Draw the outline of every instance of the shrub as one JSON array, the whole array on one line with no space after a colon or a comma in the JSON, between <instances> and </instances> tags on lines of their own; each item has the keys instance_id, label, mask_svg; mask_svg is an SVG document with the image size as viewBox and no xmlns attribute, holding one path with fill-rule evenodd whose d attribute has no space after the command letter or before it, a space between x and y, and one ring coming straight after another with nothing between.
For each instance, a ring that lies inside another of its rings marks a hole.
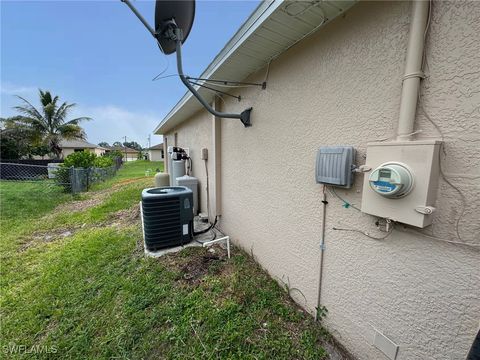
<instances>
[{"instance_id":1,"label":"shrub","mask_svg":"<svg viewBox=\"0 0 480 360\"><path fill-rule=\"evenodd\" d=\"M86 151L82 151L78 152L75 152L67 156L64 160L63 167L67 167L82 168L88 168L94 166L95 161L97 157L95 153L90 152Z\"/></svg>"},{"instance_id":2,"label":"shrub","mask_svg":"<svg viewBox=\"0 0 480 360\"><path fill-rule=\"evenodd\" d=\"M121 151L117 150L113 150L108 152L104 154L103 153L103 157L107 157L112 159L117 158L123 158L123 154L124 155Z\"/></svg>"},{"instance_id":3,"label":"shrub","mask_svg":"<svg viewBox=\"0 0 480 360\"><path fill-rule=\"evenodd\" d=\"M99 157L95 158L93 166L99 168L104 168L108 167L113 166L114 163L112 158L110 157Z\"/></svg>"}]
</instances>

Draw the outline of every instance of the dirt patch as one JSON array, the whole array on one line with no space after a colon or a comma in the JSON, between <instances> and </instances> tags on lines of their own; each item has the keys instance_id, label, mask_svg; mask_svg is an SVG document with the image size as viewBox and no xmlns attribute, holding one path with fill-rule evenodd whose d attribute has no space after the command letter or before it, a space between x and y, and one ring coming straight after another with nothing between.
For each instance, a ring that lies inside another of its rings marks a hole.
<instances>
[{"instance_id":1,"label":"dirt patch","mask_svg":"<svg viewBox=\"0 0 480 360\"><path fill-rule=\"evenodd\" d=\"M139 177L135 178L127 179L117 182L119 183L116 183L111 187L116 188L121 187L121 186L136 182L141 180L145 180L147 178L143 177Z\"/></svg>"},{"instance_id":2,"label":"dirt patch","mask_svg":"<svg viewBox=\"0 0 480 360\"><path fill-rule=\"evenodd\" d=\"M25 251L32 247L37 245L40 243L48 243L56 241L70 237L77 231L83 227L81 226L73 226L75 227L64 228L66 227L52 229L47 231L39 231L35 232L29 236L23 238L22 244L19 249L19 253Z\"/></svg>"},{"instance_id":3,"label":"dirt patch","mask_svg":"<svg viewBox=\"0 0 480 360\"><path fill-rule=\"evenodd\" d=\"M145 180L145 177L141 177L139 178L127 179L114 184L110 188L97 191L89 193L84 193L89 198L81 200L77 200L62 204L56 207L52 214L63 212L78 212L86 210L99 205L106 200L107 197L113 193L119 191L122 186L141 181L141 180Z\"/></svg>"},{"instance_id":4,"label":"dirt patch","mask_svg":"<svg viewBox=\"0 0 480 360\"><path fill-rule=\"evenodd\" d=\"M81 225L75 225L68 227L63 227L46 230L37 231L23 239L21 247L19 248L19 252L22 252L40 243L49 243L73 236L73 235L79 231L89 229L111 227L117 227L119 228L131 226L136 224L140 225L140 209L138 203L136 205L128 209L121 210L114 213L104 222L89 224L85 223ZM143 240L142 242L142 252L143 250Z\"/></svg>"},{"instance_id":5,"label":"dirt patch","mask_svg":"<svg viewBox=\"0 0 480 360\"><path fill-rule=\"evenodd\" d=\"M124 227L133 225L140 224L140 207L138 203L132 207L128 209L121 210L116 212L109 217L108 222L110 226L119 226Z\"/></svg>"},{"instance_id":6,"label":"dirt patch","mask_svg":"<svg viewBox=\"0 0 480 360\"><path fill-rule=\"evenodd\" d=\"M86 210L101 204L105 200L107 196L113 192L110 188L109 190L104 190L100 191L90 194L88 198L83 200L77 200L62 204L56 207L52 214L55 214L65 212L71 213L74 212L78 212Z\"/></svg>"},{"instance_id":7,"label":"dirt patch","mask_svg":"<svg viewBox=\"0 0 480 360\"><path fill-rule=\"evenodd\" d=\"M189 285L199 285L207 274L218 274L222 272L225 265L227 257L224 250L217 245L215 245L206 249L195 247L187 248L179 253L168 254L158 260L162 262L170 269L178 273L177 280Z\"/></svg>"},{"instance_id":8,"label":"dirt patch","mask_svg":"<svg viewBox=\"0 0 480 360\"><path fill-rule=\"evenodd\" d=\"M207 254L200 257L198 257L186 264L181 268L182 278L188 283L192 284L200 282L203 277L208 273L211 266L216 263L220 261L220 257L212 254Z\"/></svg>"}]
</instances>

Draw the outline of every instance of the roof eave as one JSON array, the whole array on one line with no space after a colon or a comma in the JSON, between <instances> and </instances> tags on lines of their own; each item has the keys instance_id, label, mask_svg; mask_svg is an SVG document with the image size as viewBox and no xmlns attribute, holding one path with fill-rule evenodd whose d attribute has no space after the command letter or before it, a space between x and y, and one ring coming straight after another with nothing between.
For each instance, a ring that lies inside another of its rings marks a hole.
<instances>
[{"instance_id":1,"label":"roof eave","mask_svg":"<svg viewBox=\"0 0 480 360\"><path fill-rule=\"evenodd\" d=\"M253 41L269 26L278 22L278 17L285 16L289 2L282 0L269 0L261 3L199 77L206 78L222 77L222 73L232 75L232 68L233 64L229 65L228 62L236 57L241 57L245 46L249 47L248 40ZM304 14L300 15L301 19L296 15L291 17L308 25L305 32L305 24L296 25L295 35L297 38L283 40L284 47L267 49L244 69L237 69L238 75L235 80L240 81L265 66L268 62L276 58L298 42L324 26L354 5L358 0L333 1L325 0L322 3L322 23L314 24L308 17L312 15L306 12L307 17L303 20ZM153 133L161 135L169 132L196 112L203 108L190 92L186 92L155 129ZM213 101L213 94L196 85L197 90L207 102ZM326 12L324 6L328 8Z\"/></svg>"}]
</instances>

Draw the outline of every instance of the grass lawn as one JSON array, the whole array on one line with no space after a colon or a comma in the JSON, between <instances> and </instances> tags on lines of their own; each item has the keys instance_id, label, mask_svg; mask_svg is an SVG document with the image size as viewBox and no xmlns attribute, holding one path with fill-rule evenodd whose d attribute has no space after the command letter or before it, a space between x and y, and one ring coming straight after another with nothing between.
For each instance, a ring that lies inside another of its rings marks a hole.
<instances>
[{"instance_id":1,"label":"grass lawn","mask_svg":"<svg viewBox=\"0 0 480 360\"><path fill-rule=\"evenodd\" d=\"M143 254L138 206L141 189L152 185L155 168L151 163L140 161L126 164L115 178L96 186L95 190L78 198L61 194L46 201L40 194L36 197L38 204L20 208L23 195L0 183L2 212L0 303L1 338L0 358L79 359L181 359L193 358L218 359L318 359L327 355L321 345L328 336L322 328L293 304L285 291L254 263L251 257L237 249L233 249L232 260L227 260L223 250L216 246L213 253L201 248L191 248L157 259L145 258ZM144 175L147 168L154 170L148 178ZM22 210L23 221L18 221L16 214Z\"/></svg>"},{"instance_id":2,"label":"grass lawn","mask_svg":"<svg viewBox=\"0 0 480 360\"><path fill-rule=\"evenodd\" d=\"M158 168L162 172L164 169L164 161L152 161L138 160L125 163L123 167L119 170L115 178L108 180L104 183L101 183L96 186L95 189L102 188L108 188L111 184L126 180L142 178L146 176L153 176Z\"/></svg>"}]
</instances>

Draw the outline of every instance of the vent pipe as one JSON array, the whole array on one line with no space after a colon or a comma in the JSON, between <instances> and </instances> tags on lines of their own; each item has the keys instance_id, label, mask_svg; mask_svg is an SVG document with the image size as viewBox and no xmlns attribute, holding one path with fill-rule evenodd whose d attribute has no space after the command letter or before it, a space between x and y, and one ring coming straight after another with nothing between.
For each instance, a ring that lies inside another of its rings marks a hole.
<instances>
[{"instance_id":1,"label":"vent pipe","mask_svg":"<svg viewBox=\"0 0 480 360\"><path fill-rule=\"evenodd\" d=\"M405 71L403 78L403 82L400 109L397 132L397 140L411 140L413 135L415 118L420 86L420 81L425 77L422 68L424 52L425 38L428 23L430 2L427 0L416 0L412 2L412 11L409 38L406 56Z\"/></svg>"}]
</instances>

